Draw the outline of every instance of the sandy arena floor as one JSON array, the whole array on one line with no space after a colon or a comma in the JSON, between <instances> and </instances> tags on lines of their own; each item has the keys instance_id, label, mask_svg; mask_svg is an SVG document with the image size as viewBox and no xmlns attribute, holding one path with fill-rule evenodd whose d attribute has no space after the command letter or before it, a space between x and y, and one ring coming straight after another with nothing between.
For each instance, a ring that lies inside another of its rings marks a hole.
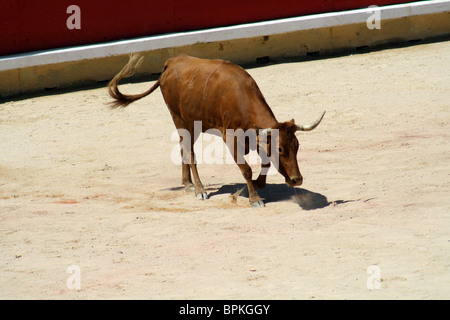
<instances>
[{"instance_id":1,"label":"sandy arena floor","mask_svg":"<svg viewBox=\"0 0 450 320\"><path fill-rule=\"evenodd\" d=\"M244 193L234 203L231 195L245 183L235 164L199 165L199 173L210 195L210 200L201 201L181 188L181 168L172 162L171 154L178 142L171 140L174 126L159 90L122 110L109 110L105 104L110 101L105 88L31 98L0 104L0 299L65 299L135 298L156 299L450 299L450 42L440 42L318 60L273 64L248 70L257 82L279 121L295 118L297 123L312 122L326 109L324 121L314 131L298 134L300 142L299 165L305 180L303 185L295 190L286 186L281 175L268 176L268 186L260 194L266 201L266 208L252 209ZM305 211L296 200L303 194L330 202L328 206ZM125 93L143 92L152 82L121 85ZM80 273L67 273L69 266L76 266ZM80 282L80 290L67 285L76 283Z\"/></svg>"}]
</instances>

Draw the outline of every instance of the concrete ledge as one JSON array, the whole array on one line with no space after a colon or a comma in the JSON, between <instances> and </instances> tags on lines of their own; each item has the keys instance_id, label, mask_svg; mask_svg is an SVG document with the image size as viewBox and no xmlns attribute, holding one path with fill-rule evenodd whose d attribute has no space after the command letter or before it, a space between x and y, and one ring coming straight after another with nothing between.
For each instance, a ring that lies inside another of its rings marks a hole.
<instances>
[{"instance_id":1,"label":"concrete ledge","mask_svg":"<svg viewBox=\"0 0 450 320\"><path fill-rule=\"evenodd\" d=\"M0 59L0 97L7 97L23 93L43 91L47 88L65 88L75 86L93 84L111 79L128 60L128 54L132 52L142 52L146 59L140 70L140 74L159 73L168 57L183 53L201 57L226 59L239 64L250 64L262 57L280 58L297 57L312 52L331 52L342 51L364 46L374 46L391 43L450 35L450 0L424 1L405 4L380 7L381 29L369 29L366 24L367 20L375 12L373 8L322 14L250 24L184 33L180 33L93 45L68 48L8 56Z\"/></svg>"}]
</instances>

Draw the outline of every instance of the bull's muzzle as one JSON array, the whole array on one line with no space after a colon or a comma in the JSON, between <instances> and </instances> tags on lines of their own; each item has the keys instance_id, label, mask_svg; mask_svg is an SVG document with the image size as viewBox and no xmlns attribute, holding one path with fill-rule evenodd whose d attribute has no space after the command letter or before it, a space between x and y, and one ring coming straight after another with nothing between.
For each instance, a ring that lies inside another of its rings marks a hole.
<instances>
[{"instance_id":1,"label":"bull's muzzle","mask_svg":"<svg viewBox=\"0 0 450 320\"><path fill-rule=\"evenodd\" d=\"M287 185L291 187L299 186L301 185L303 181L303 177L301 176L297 176L292 178L286 179L286 181Z\"/></svg>"}]
</instances>

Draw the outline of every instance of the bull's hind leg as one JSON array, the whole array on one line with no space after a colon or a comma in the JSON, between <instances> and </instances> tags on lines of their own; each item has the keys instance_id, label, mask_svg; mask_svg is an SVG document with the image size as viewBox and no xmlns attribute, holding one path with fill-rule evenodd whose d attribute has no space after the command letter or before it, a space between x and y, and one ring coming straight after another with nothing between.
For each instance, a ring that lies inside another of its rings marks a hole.
<instances>
[{"instance_id":1,"label":"bull's hind leg","mask_svg":"<svg viewBox=\"0 0 450 320\"><path fill-rule=\"evenodd\" d=\"M185 190L189 192L194 192L195 188L191 178L190 167L189 162L190 164L190 154L189 150L184 146L186 146L183 142L183 138L184 137L180 136L180 147L181 151L182 167L182 183L185 187Z\"/></svg>"},{"instance_id":2,"label":"bull's hind leg","mask_svg":"<svg viewBox=\"0 0 450 320\"><path fill-rule=\"evenodd\" d=\"M172 117L177 130L180 137L179 143L181 148L182 166L182 182L185 187L187 191L195 190L196 197L199 199L206 199L208 198L207 194L199 177L196 164L195 158L194 147L194 143L198 137L194 136L194 128L187 129L188 127L184 121L175 113L171 112ZM191 170L194 181L192 183L191 174ZM172 110L170 106L168 110Z\"/></svg>"},{"instance_id":3,"label":"bull's hind leg","mask_svg":"<svg viewBox=\"0 0 450 320\"><path fill-rule=\"evenodd\" d=\"M174 113L171 113L173 120L178 132L180 138L179 142L180 144L182 164L182 183L185 187L185 191L195 191L197 198L202 199L206 199L207 197L206 193L202 184L199 178L195 162L195 156L194 152L193 145L196 139L193 135L191 130L185 129L188 127L184 121L178 116ZM194 184L192 181L191 174L191 170L194 177Z\"/></svg>"},{"instance_id":4,"label":"bull's hind leg","mask_svg":"<svg viewBox=\"0 0 450 320\"><path fill-rule=\"evenodd\" d=\"M199 176L196 163L194 149L192 144L191 147L191 157L189 166L190 166L194 180L194 184L195 192L197 199L202 199L200 200L208 199L208 196L200 179Z\"/></svg>"},{"instance_id":5,"label":"bull's hind leg","mask_svg":"<svg viewBox=\"0 0 450 320\"><path fill-rule=\"evenodd\" d=\"M194 150L194 143L198 137L195 137L192 130L184 133L189 134L189 139L183 139L180 134L180 139L182 159L182 183L184 184L187 191L194 191L197 198L203 200L208 198L207 194L201 181L198 174L195 155ZM193 181L192 183L191 176L192 171Z\"/></svg>"}]
</instances>

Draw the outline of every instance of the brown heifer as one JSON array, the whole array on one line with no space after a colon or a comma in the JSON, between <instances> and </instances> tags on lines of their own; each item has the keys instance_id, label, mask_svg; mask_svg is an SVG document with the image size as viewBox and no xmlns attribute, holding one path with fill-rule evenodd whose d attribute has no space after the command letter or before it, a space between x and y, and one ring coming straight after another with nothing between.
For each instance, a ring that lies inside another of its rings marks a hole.
<instances>
[{"instance_id":1,"label":"brown heifer","mask_svg":"<svg viewBox=\"0 0 450 320\"><path fill-rule=\"evenodd\" d=\"M175 125L178 130L187 130L192 138L189 146L184 145L189 141L184 142L180 133L180 143L182 151L182 183L189 189L195 188L195 193L198 199L206 199L207 195L198 175L195 159L193 144L198 137L194 137L194 122L201 121L202 127L202 132L212 129L216 129L223 133L222 137L228 146L233 146L230 151L239 167L247 183L249 194L249 202L254 207L263 207L264 203L257 194L256 189L263 188L266 183L266 175L270 162L262 164L261 172L257 180L252 180L252 169L245 161L239 161L237 146L243 142L233 138L236 143L229 144L225 132L229 129L240 129L244 131L257 129L267 135L273 132L278 133L278 147L273 149L268 144L264 146L267 153L272 159L275 155L278 160L277 169L285 178L287 184L291 187L301 185L303 179L300 173L297 161L298 141L295 135L296 130L309 131L315 128L321 121L325 112L315 123L305 126L297 126L293 120L286 122L278 122L252 77L242 68L227 61L201 59L183 55L168 59L159 78L153 86L141 94L131 95L125 95L118 90L118 84L121 79L132 75L143 59L137 56L132 55L128 64L114 78L108 86L110 95L116 100L110 105L114 108L123 107L151 93L159 86ZM245 148L245 153L249 153L248 141L244 140ZM189 150L190 156L183 154L183 150ZM258 146L263 148L262 144L258 140ZM190 179L192 170L194 182ZM271 155L270 150L275 150Z\"/></svg>"}]
</instances>

